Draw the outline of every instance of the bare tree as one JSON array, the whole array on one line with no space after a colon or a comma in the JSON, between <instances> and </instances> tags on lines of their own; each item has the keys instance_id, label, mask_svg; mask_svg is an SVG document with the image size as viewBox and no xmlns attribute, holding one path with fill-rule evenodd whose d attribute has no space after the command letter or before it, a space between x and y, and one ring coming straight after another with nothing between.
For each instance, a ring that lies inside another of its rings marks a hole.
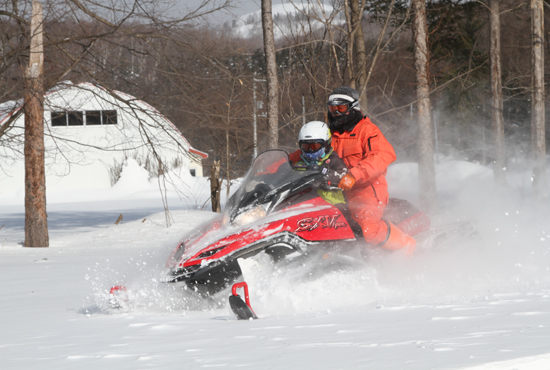
<instances>
[{"instance_id":1,"label":"bare tree","mask_svg":"<svg viewBox=\"0 0 550 370\"><path fill-rule=\"evenodd\" d=\"M204 16L228 6L230 0L204 0L195 8L180 13L176 12L168 14L163 7L169 2L145 1L131 1L118 4L85 0L71 0L53 1L45 0L45 13L43 29L46 71L44 78L45 89L53 88L60 80L84 81L98 83L111 91L116 89L135 94L141 99L150 101L152 85L161 86L157 78L160 74L158 68L163 61L163 55L157 51L162 43L179 44L181 49L190 48L184 35ZM23 92L18 66L27 61L29 48L28 13L29 0L19 1L3 0L1 9L0 34L0 97L18 102ZM23 137L13 125L24 110L15 103L13 115L0 123L0 145L14 150L7 151L11 161L21 157L19 146ZM138 118L144 144L150 151L150 156L158 166L159 178L172 163L162 163L154 146L156 138L148 136L147 123ZM115 92L113 98L120 100L120 105L131 111L144 111L139 107L134 109L131 102L121 101ZM57 147L51 155L63 157L67 162L76 163L72 158L67 158ZM68 142L65 138L52 137L55 143ZM0 171L5 163L1 158ZM35 95L43 100L43 93ZM163 96L168 95L164 87Z\"/></svg>"},{"instance_id":2,"label":"bare tree","mask_svg":"<svg viewBox=\"0 0 550 370\"><path fill-rule=\"evenodd\" d=\"M210 179L211 185L211 196L212 212L219 213L221 212L220 201L220 197L221 183L219 179L220 177L220 162L215 160L212 166Z\"/></svg>"},{"instance_id":3,"label":"bare tree","mask_svg":"<svg viewBox=\"0 0 550 370\"><path fill-rule=\"evenodd\" d=\"M367 107L367 99L366 88L362 88L365 83L367 76L366 70L367 66L367 54L365 45L365 41L362 24L362 15L366 1L362 1L360 5L360 0L349 0L350 28L350 44L347 49L354 52L350 54L355 54L355 61L357 68L357 73L355 78L350 79L350 87L359 89L361 106L365 108ZM350 55L348 58L348 63L354 59Z\"/></svg>"},{"instance_id":4,"label":"bare tree","mask_svg":"<svg viewBox=\"0 0 550 370\"><path fill-rule=\"evenodd\" d=\"M533 188L535 199L539 200L545 197L548 192L547 188L546 173L546 154L545 131L545 111L544 96L545 92L544 83L544 17L543 0L531 0L532 16L532 98L531 120L532 143L534 163L533 170Z\"/></svg>"},{"instance_id":5,"label":"bare tree","mask_svg":"<svg viewBox=\"0 0 550 370\"><path fill-rule=\"evenodd\" d=\"M490 50L491 72L491 106L493 130L494 134L495 148L494 177L498 185L504 186L506 182L505 169L506 164L505 149L505 137L504 132L503 109L502 83L501 70L501 58L500 11L499 4L500 0L489 0L490 12Z\"/></svg>"},{"instance_id":6,"label":"bare tree","mask_svg":"<svg viewBox=\"0 0 550 370\"><path fill-rule=\"evenodd\" d=\"M261 4L263 36L267 73L267 85L268 93L267 100L268 132L268 148L273 149L278 148L278 82L277 73L276 54L274 38L272 4L272 0L262 0Z\"/></svg>"},{"instance_id":7,"label":"bare tree","mask_svg":"<svg viewBox=\"0 0 550 370\"><path fill-rule=\"evenodd\" d=\"M44 112L43 101L44 97L43 80L43 61L42 4L34 0L32 12L30 57L29 65L26 71L24 108L25 112L25 143L24 147L25 157L25 247L49 247L46 206L44 131Z\"/></svg>"},{"instance_id":8,"label":"bare tree","mask_svg":"<svg viewBox=\"0 0 550 370\"><path fill-rule=\"evenodd\" d=\"M433 126L431 116L431 109L428 65L429 61L428 34L426 16L426 7L425 0L412 0L412 4L414 15L413 27L416 80L417 84L416 91L418 103L418 123L419 127L418 150L418 159L420 190L420 197L423 207L429 212L434 212L437 208L437 199L435 179L434 157L434 145Z\"/></svg>"}]
</instances>

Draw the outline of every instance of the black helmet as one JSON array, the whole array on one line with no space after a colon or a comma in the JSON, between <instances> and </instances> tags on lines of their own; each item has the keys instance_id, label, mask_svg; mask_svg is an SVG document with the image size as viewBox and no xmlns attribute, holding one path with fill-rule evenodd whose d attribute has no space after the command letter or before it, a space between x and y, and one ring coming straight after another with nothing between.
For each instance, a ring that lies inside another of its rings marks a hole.
<instances>
[{"instance_id":1,"label":"black helmet","mask_svg":"<svg viewBox=\"0 0 550 370\"><path fill-rule=\"evenodd\" d=\"M355 89L345 86L334 89L329 96L327 104L328 108L328 113L329 125L332 130L344 130L353 128L363 117L359 103L359 94Z\"/></svg>"}]
</instances>

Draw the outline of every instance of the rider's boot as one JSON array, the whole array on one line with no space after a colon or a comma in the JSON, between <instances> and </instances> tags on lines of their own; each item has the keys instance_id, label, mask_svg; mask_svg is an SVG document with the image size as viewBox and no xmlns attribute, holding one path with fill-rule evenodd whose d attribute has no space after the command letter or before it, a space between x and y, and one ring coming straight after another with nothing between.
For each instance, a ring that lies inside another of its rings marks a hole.
<instances>
[{"instance_id":1,"label":"rider's boot","mask_svg":"<svg viewBox=\"0 0 550 370\"><path fill-rule=\"evenodd\" d=\"M391 223L387 223L389 224L389 235L387 240L382 246L383 248L394 251L399 250L403 250L408 256L412 256L413 253L416 247L416 243L415 239L410 236L399 229L398 227Z\"/></svg>"}]
</instances>

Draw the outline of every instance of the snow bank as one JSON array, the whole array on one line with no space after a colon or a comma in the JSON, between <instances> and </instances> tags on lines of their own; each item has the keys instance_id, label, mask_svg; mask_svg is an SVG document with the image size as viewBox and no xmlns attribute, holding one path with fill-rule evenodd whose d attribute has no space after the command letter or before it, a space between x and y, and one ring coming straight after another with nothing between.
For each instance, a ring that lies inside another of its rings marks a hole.
<instances>
[{"instance_id":1,"label":"snow bank","mask_svg":"<svg viewBox=\"0 0 550 370\"><path fill-rule=\"evenodd\" d=\"M191 176L187 171L180 168L169 172L163 177L150 179L147 171L132 158L128 158L125 163L120 178L114 186L105 188L93 187L59 191L54 185L46 187L48 207L70 203L90 203L92 208L96 209L97 202L110 201L118 201L147 200L162 205L162 198L167 197L169 207L198 209L209 208L210 186L208 178ZM11 208L20 210L24 203L24 188L22 184L17 191L10 193L0 192L0 205L5 206L12 206ZM222 190L222 196L226 193Z\"/></svg>"}]
</instances>

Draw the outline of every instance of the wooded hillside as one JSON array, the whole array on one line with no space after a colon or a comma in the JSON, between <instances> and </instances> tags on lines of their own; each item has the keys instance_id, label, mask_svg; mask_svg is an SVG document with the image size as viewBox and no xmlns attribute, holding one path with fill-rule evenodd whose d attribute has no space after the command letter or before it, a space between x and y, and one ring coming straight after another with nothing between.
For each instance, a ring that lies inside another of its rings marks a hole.
<instances>
[{"instance_id":1,"label":"wooded hillside","mask_svg":"<svg viewBox=\"0 0 550 370\"><path fill-rule=\"evenodd\" d=\"M45 90L62 81L91 82L128 93L154 106L176 125L196 148L210 154L209 161L220 160L222 176L239 177L249 165L253 154L253 138L254 86L257 93L258 151L267 149L267 137L265 65L260 34L245 39L232 36L231 29L207 20L204 16L230 5L230 1L206 1L205 7L187 12L176 18L155 2L128 2L119 8L100 6L88 0L43 1L45 42ZM416 160L416 90L410 10L405 0L361 0L354 14L349 2L336 1L331 4L339 15L316 16L323 28L311 26L314 16L300 17L302 31L276 40L279 87L279 147L288 150L295 149L297 133L304 121L325 119L326 97L333 88L342 85L350 85L361 91L364 85L362 107L375 123L379 125L397 150L399 161ZM493 143L491 123L489 12L488 2L473 0L434 0L427 2L430 58L429 77L438 154L489 164L493 161ZM503 111L508 169L523 165L530 152L531 118L531 2L520 0L500 0L501 24ZM23 72L29 57L30 1L2 0L0 4L0 102L20 99L23 95ZM545 33L545 66L549 63L549 36ZM6 124L0 128L0 145L8 145L1 135L10 129Z\"/></svg>"}]
</instances>

